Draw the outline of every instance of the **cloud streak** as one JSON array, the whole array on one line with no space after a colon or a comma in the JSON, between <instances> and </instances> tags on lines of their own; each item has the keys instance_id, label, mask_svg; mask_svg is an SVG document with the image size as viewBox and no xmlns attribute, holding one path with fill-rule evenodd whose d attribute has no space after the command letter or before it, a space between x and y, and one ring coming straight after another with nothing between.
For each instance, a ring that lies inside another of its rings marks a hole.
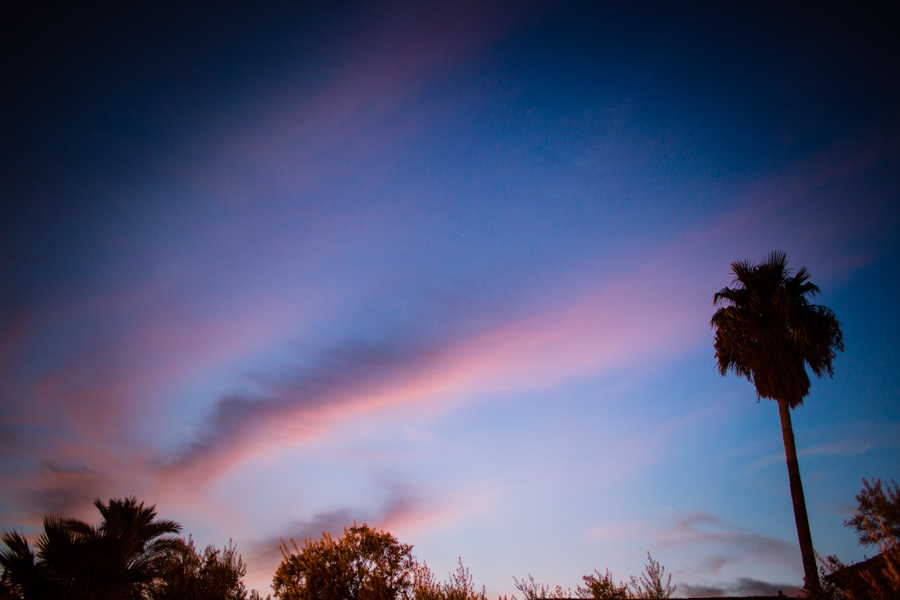
<instances>
[{"instance_id":1,"label":"cloud streak","mask_svg":"<svg viewBox=\"0 0 900 600\"><path fill-rule=\"evenodd\" d=\"M682 583L677 584L679 593L683 594L687 597L694 597L698 598L707 597L748 596L775 596L782 593L790 597L796 597L802 589L796 585L763 581L747 577L742 577L733 581L720 583L715 585L705 585Z\"/></svg>"},{"instance_id":2,"label":"cloud streak","mask_svg":"<svg viewBox=\"0 0 900 600\"><path fill-rule=\"evenodd\" d=\"M407 405L420 407L435 403L459 402L487 393L510 392L551 387L570 378L591 375L663 355L696 336L695 321L703 310L684 306L690 302L657 268L646 269L569 303L535 314L493 323L489 330L460 339L448 338L427 342L427 336L411 336L375 344L351 342L321 354L315 364L297 370L293 375L256 379L267 392L258 396L234 395L220 399L199 435L162 469L164 476L186 476L194 482L214 476L233 463L278 444L294 444L315 438L330 423L353 415L388 407ZM665 289L664 297L648 296L639 282L653 279Z\"/></svg>"},{"instance_id":3,"label":"cloud streak","mask_svg":"<svg viewBox=\"0 0 900 600\"><path fill-rule=\"evenodd\" d=\"M426 504L421 496L410 484L394 481L381 481L378 486L388 494L379 508L369 509L350 507L336 508L314 514L311 519L294 521L281 527L282 533L252 542L250 554L254 571L272 571L282 559L280 547L283 541L289 549L293 548L290 539L302 548L307 540L318 541L326 532L333 538L342 537L344 530L355 523L359 525L366 524L371 527L396 534L405 530L425 523L437 521L444 523L458 519L466 503L451 506L444 502Z\"/></svg>"},{"instance_id":4,"label":"cloud streak","mask_svg":"<svg viewBox=\"0 0 900 600\"><path fill-rule=\"evenodd\" d=\"M719 577L723 568L738 563L748 561L792 565L799 571L799 553L795 545L773 537L739 531L713 515L696 511L677 519L675 526L661 533L656 543L663 547L687 547L696 546L712 552L685 573L703 577Z\"/></svg>"}]
</instances>

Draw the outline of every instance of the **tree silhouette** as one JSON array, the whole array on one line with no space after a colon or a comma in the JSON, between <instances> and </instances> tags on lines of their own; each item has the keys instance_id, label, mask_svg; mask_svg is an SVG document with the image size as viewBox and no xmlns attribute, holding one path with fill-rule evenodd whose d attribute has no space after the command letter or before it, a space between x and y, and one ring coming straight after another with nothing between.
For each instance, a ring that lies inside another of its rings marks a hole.
<instances>
[{"instance_id":1,"label":"tree silhouette","mask_svg":"<svg viewBox=\"0 0 900 600\"><path fill-rule=\"evenodd\" d=\"M63 519L53 515L44 516L44 530L36 542L37 554L33 552L24 538L15 532L7 533L2 537L7 549L0 553L0 564L5 568L1 579L24 599L65 598L74 600L138 599L146 587L160 572L167 554L177 541L163 535L180 531L180 525L172 521L156 521L155 506L146 507L133 498L115 499L104 505L98 498L94 503L104 518L97 527L75 519Z\"/></svg>"},{"instance_id":2,"label":"tree silhouette","mask_svg":"<svg viewBox=\"0 0 900 600\"><path fill-rule=\"evenodd\" d=\"M213 598L221 600L248 600L248 592L243 583L243 578L246 573L246 566L231 540L228 546L220 550L209 544L201 554L195 547L191 538L187 540L178 540L174 548L169 551L163 570L156 579L149 590L149 597L153 600L203 600Z\"/></svg>"},{"instance_id":3,"label":"tree silhouette","mask_svg":"<svg viewBox=\"0 0 900 600\"><path fill-rule=\"evenodd\" d=\"M792 276L784 252L774 251L762 262L737 261L730 264L734 274L733 287L724 288L714 295L713 302L718 307L710 323L715 332L715 355L720 373L724 375L730 370L754 384L759 398L774 399L778 404L794 511L807 587L814 591L821 590L818 576L800 475L789 409L799 407L809 392L810 380L806 369L807 365L816 376L833 375L832 364L836 350L843 350L842 336L838 320L830 309L810 303L807 297L815 296L821 290L809 281L810 276L805 266Z\"/></svg>"}]
</instances>

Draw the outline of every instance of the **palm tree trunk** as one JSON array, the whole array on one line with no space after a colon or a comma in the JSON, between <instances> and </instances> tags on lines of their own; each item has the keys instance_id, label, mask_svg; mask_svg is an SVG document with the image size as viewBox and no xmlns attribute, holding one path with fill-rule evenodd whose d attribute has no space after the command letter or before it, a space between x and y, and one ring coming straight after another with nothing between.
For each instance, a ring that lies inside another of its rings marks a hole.
<instances>
[{"instance_id":1,"label":"palm tree trunk","mask_svg":"<svg viewBox=\"0 0 900 600\"><path fill-rule=\"evenodd\" d=\"M786 401L778 401L779 411L781 422L794 512L805 575L806 586L810 591L817 592L821 590L812 543L805 501L800 475L789 408Z\"/></svg>"}]
</instances>

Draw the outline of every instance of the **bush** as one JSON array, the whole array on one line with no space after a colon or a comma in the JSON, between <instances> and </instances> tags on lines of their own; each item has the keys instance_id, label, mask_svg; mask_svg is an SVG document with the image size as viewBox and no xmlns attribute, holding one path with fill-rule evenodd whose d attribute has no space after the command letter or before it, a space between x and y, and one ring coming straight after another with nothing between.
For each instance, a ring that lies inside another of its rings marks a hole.
<instances>
[{"instance_id":1,"label":"bush","mask_svg":"<svg viewBox=\"0 0 900 600\"><path fill-rule=\"evenodd\" d=\"M626 600L628 597L628 586L625 584L616 585L612 577L611 572L607 569L605 575L601 575L596 569L594 574L584 576L585 587L577 586L577 593L578 597L586 600Z\"/></svg>"},{"instance_id":2,"label":"bush","mask_svg":"<svg viewBox=\"0 0 900 600\"><path fill-rule=\"evenodd\" d=\"M567 589L565 590L559 586L552 590L549 585L540 584L536 583L533 577L529 573L528 580L522 579L521 581L513 577L516 587L523 595L525 600L534 600L563 599L571 597L571 590Z\"/></svg>"},{"instance_id":3,"label":"bush","mask_svg":"<svg viewBox=\"0 0 900 600\"><path fill-rule=\"evenodd\" d=\"M472 576L459 558L458 568L455 574L450 574L449 579L446 583L437 582L425 563L417 569L414 596L415 600L486 600L484 587L480 592L476 592Z\"/></svg>"},{"instance_id":4,"label":"bush","mask_svg":"<svg viewBox=\"0 0 900 600\"><path fill-rule=\"evenodd\" d=\"M665 575L665 569L660 563L654 560L648 551L648 564L645 569L645 573L639 578L631 576L632 598L653 600L670 598L677 586L671 586L671 573L668 577L664 586L662 582Z\"/></svg>"}]
</instances>

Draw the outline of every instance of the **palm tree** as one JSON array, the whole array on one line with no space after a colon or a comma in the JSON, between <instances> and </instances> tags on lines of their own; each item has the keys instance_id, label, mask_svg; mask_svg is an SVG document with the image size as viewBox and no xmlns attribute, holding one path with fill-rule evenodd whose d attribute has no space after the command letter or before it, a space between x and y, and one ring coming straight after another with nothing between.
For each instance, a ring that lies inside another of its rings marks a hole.
<instances>
[{"instance_id":1,"label":"palm tree","mask_svg":"<svg viewBox=\"0 0 900 600\"><path fill-rule=\"evenodd\" d=\"M0 553L0 566L4 567L2 582L9 585L24 599L60 597L93 600L141 598L144 590L161 572L178 540L163 535L180 532L180 524L166 520L156 520L155 506L146 507L134 498L110 500L107 505L96 499L95 504L104 520L96 527L76 519L64 519L51 515L44 516L44 530L36 542L37 554L32 552L25 539L15 532L5 534L2 540L8 548Z\"/></svg>"},{"instance_id":2,"label":"palm tree","mask_svg":"<svg viewBox=\"0 0 900 600\"><path fill-rule=\"evenodd\" d=\"M180 531L180 525L170 520L155 520L156 514L155 506L146 507L133 497L123 499L112 499L105 506L98 498L94 503L104 519L98 527L73 519L64 520L64 526L73 537L75 544L81 546L80 563L75 577L90 598L116 598L139 597L142 590L161 570L161 566L177 543L177 539L163 536Z\"/></svg>"},{"instance_id":3,"label":"palm tree","mask_svg":"<svg viewBox=\"0 0 900 600\"><path fill-rule=\"evenodd\" d=\"M778 404L794 511L807 587L815 592L821 589L818 577L799 469L789 409L799 407L809 392L810 380L806 366L818 377L833 376L832 362L838 350L843 350L842 336L838 320L829 308L809 303L808 299L821 291L809 281L810 275L804 266L794 276L788 268L785 252L773 251L763 262L737 261L730 264L734 274L733 287L724 288L714 295L713 302L718 308L712 318L711 325L715 332L715 353L720 373L724 376L729 370L755 384L758 397L775 400Z\"/></svg>"}]
</instances>

